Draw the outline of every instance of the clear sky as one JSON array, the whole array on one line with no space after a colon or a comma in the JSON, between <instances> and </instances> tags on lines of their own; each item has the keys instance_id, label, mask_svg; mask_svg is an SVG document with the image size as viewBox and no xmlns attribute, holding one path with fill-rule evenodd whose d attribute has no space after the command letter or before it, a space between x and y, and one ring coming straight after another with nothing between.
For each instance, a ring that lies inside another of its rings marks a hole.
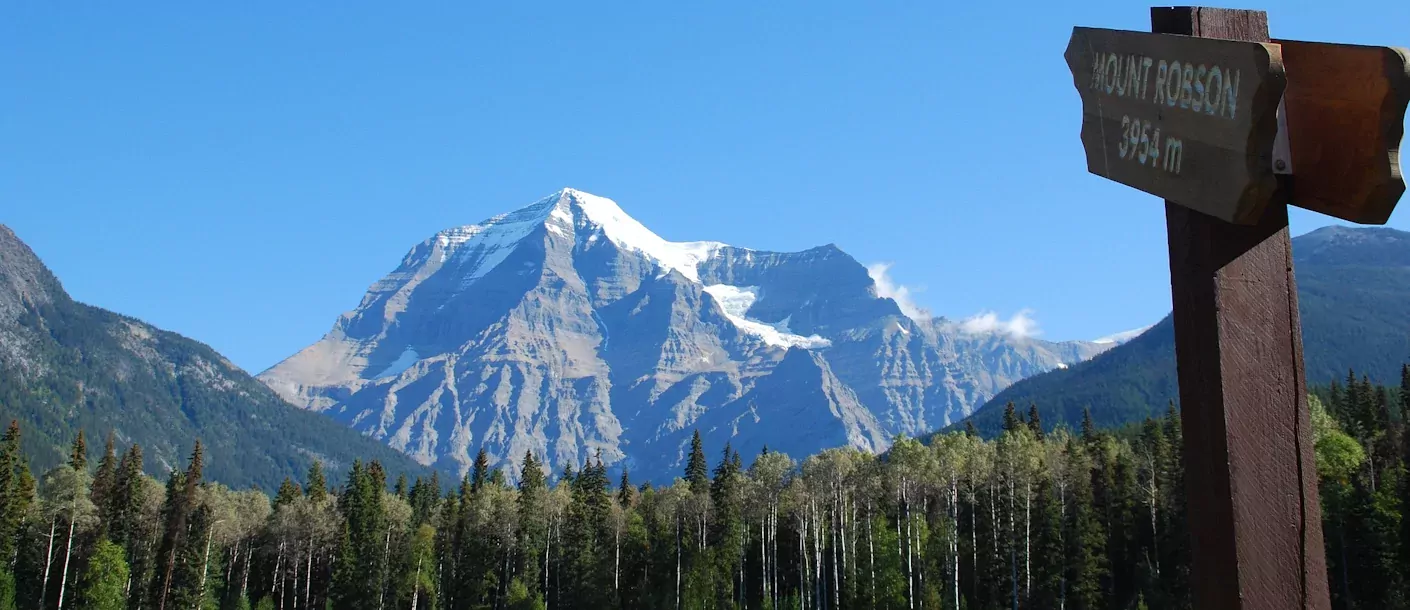
<instances>
[{"instance_id":1,"label":"clear sky","mask_svg":"<svg viewBox=\"0 0 1410 610\"><path fill-rule=\"evenodd\" d=\"M1047 339L1091 338L1152 323L1170 309L1163 204L1155 198L1087 174L1078 136L1081 108L1062 55L1073 25L1149 30L1148 3L1085 0L1080 2L394 3L170 3L8 3L0 12L0 217L39 253L75 297L202 340L255 373L317 339L415 244L441 229L480 221L568 186L609 197L668 240L710 239L758 249L793 250L834 242L864 263L890 262L890 278L907 286L920 306L955 319L990 311L1005 319L1027 310ZM1262 2L1277 38L1410 46L1410 1ZM1332 223L1331 218L1297 211L1295 234ZM1409 203L1389 223L1410 230Z\"/></svg>"}]
</instances>

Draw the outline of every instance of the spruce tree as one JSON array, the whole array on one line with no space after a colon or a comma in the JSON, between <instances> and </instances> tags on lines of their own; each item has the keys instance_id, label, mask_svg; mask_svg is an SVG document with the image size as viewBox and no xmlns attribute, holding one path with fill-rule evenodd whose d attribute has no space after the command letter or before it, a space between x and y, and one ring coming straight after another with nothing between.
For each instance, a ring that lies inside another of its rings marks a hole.
<instances>
[{"instance_id":1,"label":"spruce tree","mask_svg":"<svg viewBox=\"0 0 1410 610\"><path fill-rule=\"evenodd\" d=\"M1095 425L1092 419L1090 407L1084 407L1081 428L1082 441L1087 445L1089 450L1095 442L1097 438L1097 433Z\"/></svg>"},{"instance_id":2,"label":"spruce tree","mask_svg":"<svg viewBox=\"0 0 1410 610\"><path fill-rule=\"evenodd\" d=\"M71 449L69 465L76 471L82 472L86 472L88 460L86 441L84 431L80 429L74 442Z\"/></svg>"},{"instance_id":3,"label":"spruce tree","mask_svg":"<svg viewBox=\"0 0 1410 610\"><path fill-rule=\"evenodd\" d=\"M315 505L320 505L325 501L328 495L328 485L321 462L315 459L310 466L306 478L305 493L309 500Z\"/></svg>"},{"instance_id":4,"label":"spruce tree","mask_svg":"<svg viewBox=\"0 0 1410 610\"><path fill-rule=\"evenodd\" d=\"M182 553L188 542L188 526L191 515L196 507L197 490L201 482L204 465L204 451L199 439L195 444L187 470L183 472L174 468L168 481L166 501L162 513L164 529L158 555L162 571L154 584L157 588L153 594L158 610L166 610L170 605L174 592L179 584L176 580L179 576L178 569Z\"/></svg>"},{"instance_id":5,"label":"spruce tree","mask_svg":"<svg viewBox=\"0 0 1410 610\"><path fill-rule=\"evenodd\" d=\"M1035 403L1031 403L1028 415L1028 427L1036 439L1040 441L1044 440L1044 435L1043 428L1038 409Z\"/></svg>"},{"instance_id":6,"label":"spruce tree","mask_svg":"<svg viewBox=\"0 0 1410 610\"><path fill-rule=\"evenodd\" d=\"M489 460L486 449L482 446L479 450L473 463L470 478L470 488L471 492L478 492L488 482L490 474L489 472L490 468Z\"/></svg>"},{"instance_id":7,"label":"spruce tree","mask_svg":"<svg viewBox=\"0 0 1410 610\"><path fill-rule=\"evenodd\" d=\"M1399 570L1405 586L1402 592L1403 598L1410 603L1410 564L1410 423L1410 384L1410 365L1403 365L1401 373L1400 400L1400 412L1401 472L1399 480L1399 511L1400 515L1399 542Z\"/></svg>"},{"instance_id":8,"label":"spruce tree","mask_svg":"<svg viewBox=\"0 0 1410 610\"><path fill-rule=\"evenodd\" d=\"M1003 430L1008 433L1015 433L1024 425L1017 414L1015 404L1011 401L1005 405L1003 419Z\"/></svg>"},{"instance_id":9,"label":"spruce tree","mask_svg":"<svg viewBox=\"0 0 1410 610\"><path fill-rule=\"evenodd\" d=\"M104 454L95 473L91 494L92 501L99 508L100 514L103 518L100 525L99 538L105 534L110 515L106 512L111 503L111 496L116 482L118 463L115 447L115 434L110 431L106 438Z\"/></svg>"},{"instance_id":10,"label":"spruce tree","mask_svg":"<svg viewBox=\"0 0 1410 610\"><path fill-rule=\"evenodd\" d=\"M283 506L291 504L304 494L296 483L291 478L286 476L279 488L273 501L273 508L277 509Z\"/></svg>"},{"instance_id":11,"label":"spruce tree","mask_svg":"<svg viewBox=\"0 0 1410 610\"><path fill-rule=\"evenodd\" d=\"M20 447L20 429L17 421L12 420L0 442L0 556L7 560L15 556L22 525L30 504L30 496L23 493L21 487L21 472L28 474L28 468Z\"/></svg>"},{"instance_id":12,"label":"spruce tree","mask_svg":"<svg viewBox=\"0 0 1410 610\"><path fill-rule=\"evenodd\" d=\"M616 498L619 505L625 509L630 508L635 504L636 489L630 483L629 473L628 469L624 467L620 479Z\"/></svg>"},{"instance_id":13,"label":"spruce tree","mask_svg":"<svg viewBox=\"0 0 1410 610\"><path fill-rule=\"evenodd\" d=\"M703 449L703 444L698 430L695 430L692 438L690 454L685 470L685 477L692 491L697 494L704 494L708 492L710 483L709 478L709 469Z\"/></svg>"},{"instance_id":14,"label":"spruce tree","mask_svg":"<svg viewBox=\"0 0 1410 610\"><path fill-rule=\"evenodd\" d=\"M1069 439L1067 450L1072 470L1071 496L1067 522L1068 606L1074 610L1098 610L1105 607L1102 585L1108 574L1106 555L1107 538L1101 520L1101 516L1094 502L1092 477L1099 476L1082 447Z\"/></svg>"}]
</instances>

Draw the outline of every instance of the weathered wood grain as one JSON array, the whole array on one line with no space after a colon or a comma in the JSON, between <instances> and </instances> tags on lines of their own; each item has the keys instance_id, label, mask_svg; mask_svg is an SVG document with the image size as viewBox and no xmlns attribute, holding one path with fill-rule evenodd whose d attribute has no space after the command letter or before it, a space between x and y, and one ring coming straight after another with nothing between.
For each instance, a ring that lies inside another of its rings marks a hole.
<instances>
[{"instance_id":1,"label":"weathered wood grain","mask_svg":"<svg viewBox=\"0 0 1410 610\"><path fill-rule=\"evenodd\" d=\"M1166 205L1176 346L1185 446L1186 483L1193 563L1190 579L1195 607L1204 610L1325 610L1329 608L1319 502L1306 395L1300 325L1285 202L1274 199L1252 225L1233 225L1169 201ZM1158 32L1254 41L1268 40L1267 21L1264 12L1185 7L1152 8L1152 29Z\"/></svg>"},{"instance_id":2,"label":"weathered wood grain","mask_svg":"<svg viewBox=\"0 0 1410 610\"><path fill-rule=\"evenodd\" d=\"M1405 49L1382 47L1279 40L1289 80L1285 92L1288 130L1294 170L1289 203L1353 222L1384 225L1406 188L1400 165L1399 154L1407 105L1410 100L1410 60Z\"/></svg>"},{"instance_id":3,"label":"weathered wood grain","mask_svg":"<svg viewBox=\"0 0 1410 610\"><path fill-rule=\"evenodd\" d=\"M1274 144L1277 133L1277 107L1286 82L1279 47L1270 44L1079 27L1073 31L1065 56L1084 106L1081 134L1090 172L1231 222L1252 223L1258 219L1278 185L1273 166ZM1134 135L1130 130L1133 121L1140 129Z\"/></svg>"}]
</instances>

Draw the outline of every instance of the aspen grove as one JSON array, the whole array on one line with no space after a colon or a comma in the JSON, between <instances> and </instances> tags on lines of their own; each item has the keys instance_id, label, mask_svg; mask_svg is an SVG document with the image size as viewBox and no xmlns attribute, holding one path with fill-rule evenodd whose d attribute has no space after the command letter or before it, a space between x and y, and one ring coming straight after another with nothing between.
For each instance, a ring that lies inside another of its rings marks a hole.
<instances>
[{"instance_id":1,"label":"aspen grove","mask_svg":"<svg viewBox=\"0 0 1410 610\"><path fill-rule=\"evenodd\" d=\"M935 435L926 442L901 437L882 457L836 448L801 460L766 450L747 459L725 445L708 454L696 434L682 476L669 485L634 484L627 472L612 475L598 458L558 473L546 473L533 453L523 456L521 480L512 482L481 453L469 475L449 486L437 477L389 481L378 462L352 464L344 480L329 481L317 463L301 482L286 480L272 499L260 490L235 491L201 476L205 458L200 445L161 481L146 475L141 446L118 449L111 434L98 462L90 464L86 439L80 432L68 463L34 478L21 451L21 429L12 423L0 446L0 609L155 610L328 608L358 610L586 608L935 609L1063 609L1188 608L1189 572L1179 414L1172 404L1163 416L1120 431L1044 429L1037 406L1024 413L1010 404L1000 436L984 440L973 429ZM1410 496L1405 469L1410 450L1400 417L1410 399L1410 368L1398 389L1377 387L1355 375L1310 397L1322 488L1329 574L1336 608L1407 608L1410 526L1403 518Z\"/></svg>"}]
</instances>

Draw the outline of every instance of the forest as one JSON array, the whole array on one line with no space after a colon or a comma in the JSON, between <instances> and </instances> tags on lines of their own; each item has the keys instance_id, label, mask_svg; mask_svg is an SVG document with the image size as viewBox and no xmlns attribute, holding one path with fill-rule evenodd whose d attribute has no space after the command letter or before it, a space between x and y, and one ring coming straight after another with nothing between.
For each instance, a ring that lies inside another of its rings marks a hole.
<instances>
[{"instance_id":1,"label":"forest","mask_svg":"<svg viewBox=\"0 0 1410 610\"><path fill-rule=\"evenodd\" d=\"M902 438L882 457L836 448L801 460L766 450L748 460L725 445L708 454L696 434L683 474L669 486L635 485L626 471L614 477L600 460L548 474L533 454L524 455L520 481L492 468L483 452L463 480L443 483L438 477L390 480L379 462L357 462L342 481L329 481L316 461L301 481L285 480L273 499L257 489L234 490L202 476L208 465L201 443L161 481L145 474L142 447L117 448L111 432L101 457L91 462L86 437L78 433L67 463L35 477L21 448L22 429L12 422L0 442L0 609L168 610L433 609L703 608L816 609L1181 609L1191 607L1184 490L1181 456L1181 422L1173 403L1162 417L1117 430L1098 430L1089 417L1078 430L1044 428L1038 406L1006 409L1002 434L987 440L972 430L949 432L922 440ZM1404 367L1399 388L1378 386L1353 374L1310 395L1330 583L1335 609L1410 609L1410 475L1410 443L1401 414L1410 406L1410 367Z\"/></svg>"}]
</instances>

